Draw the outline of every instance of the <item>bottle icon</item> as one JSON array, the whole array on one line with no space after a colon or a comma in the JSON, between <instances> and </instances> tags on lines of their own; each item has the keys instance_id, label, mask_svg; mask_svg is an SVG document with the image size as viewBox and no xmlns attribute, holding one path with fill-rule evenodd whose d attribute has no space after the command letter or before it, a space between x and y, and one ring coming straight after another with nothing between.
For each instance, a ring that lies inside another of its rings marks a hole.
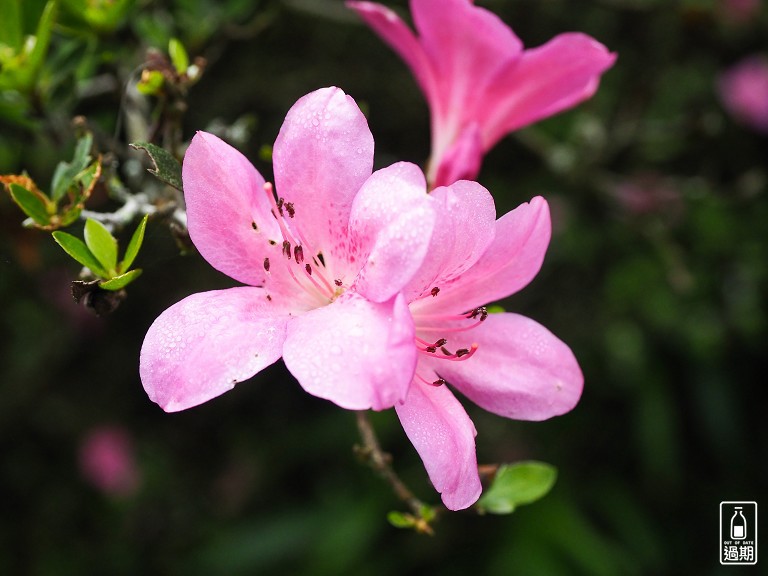
<instances>
[{"instance_id":1,"label":"bottle icon","mask_svg":"<svg viewBox=\"0 0 768 576\"><path fill-rule=\"evenodd\" d=\"M735 511L733 516L731 519L731 525L730 534L732 539L737 540L746 539L747 536L746 531L746 520L741 511L742 507L735 507Z\"/></svg>"}]
</instances>

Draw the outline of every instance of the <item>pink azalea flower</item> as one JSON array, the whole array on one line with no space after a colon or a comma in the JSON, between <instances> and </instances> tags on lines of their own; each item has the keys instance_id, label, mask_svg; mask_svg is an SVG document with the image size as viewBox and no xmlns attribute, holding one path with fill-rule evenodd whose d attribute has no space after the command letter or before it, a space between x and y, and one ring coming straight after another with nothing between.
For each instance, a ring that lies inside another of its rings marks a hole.
<instances>
[{"instance_id":1,"label":"pink azalea flower","mask_svg":"<svg viewBox=\"0 0 768 576\"><path fill-rule=\"evenodd\" d=\"M476 501L481 489L477 469L473 424L445 382L487 410L512 418L538 420L564 413L573 407L581 394L582 376L570 349L539 324L516 314L488 314L481 306L523 288L539 270L549 240L550 224L547 202L538 197L496 221L493 199L480 184L463 181L428 194L423 173L414 164L398 163L372 174L373 140L365 119L352 99L336 88L325 88L301 98L288 113L273 149L276 198L271 187L241 154L217 138L201 132L195 136L184 158L183 175L190 236L204 258L214 267L248 286L195 294L168 308L152 325L142 346L140 372L148 396L169 412L207 402L281 358L306 391L348 409L386 409L394 406L405 430L423 460L431 480L449 509L463 509Z\"/></svg>"},{"instance_id":2,"label":"pink azalea flower","mask_svg":"<svg viewBox=\"0 0 768 576\"><path fill-rule=\"evenodd\" d=\"M615 55L589 36L579 33L561 34L539 48L524 50L521 40L494 14L473 4L471 0L411 0L410 6L418 36L390 9L372 2L348 1L348 5L402 57L413 73L429 104L432 117L432 150L428 166L428 181L434 186L446 185L461 179L474 179L479 171L483 156L506 134L574 106L593 95L598 86L600 75L614 64Z\"/></svg>"},{"instance_id":3,"label":"pink azalea flower","mask_svg":"<svg viewBox=\"0 0 768 576\"><path fill-rule=\"evenodd\" d=\"M92 485L106 494L117 496L129 496L136 492L140 483L140 476L134 453L133 442L128 432L120 426L101 426L91 430L83 440L80 447L79 456L79 462L82 475Z\"/></svg>"},{"instance_id":4,"label":"pink azalea flower","mask_svg":"<svg viewBox=\"0 0 768 576\"><path fill-rule=\"evenodd\" d=\"M760 55L753 55L741 61L724 72L719 78L718 85L720 96L724 106L732 116L742 123L760 132L768 133L768 57Z\"/></svg>"}]
</instances>

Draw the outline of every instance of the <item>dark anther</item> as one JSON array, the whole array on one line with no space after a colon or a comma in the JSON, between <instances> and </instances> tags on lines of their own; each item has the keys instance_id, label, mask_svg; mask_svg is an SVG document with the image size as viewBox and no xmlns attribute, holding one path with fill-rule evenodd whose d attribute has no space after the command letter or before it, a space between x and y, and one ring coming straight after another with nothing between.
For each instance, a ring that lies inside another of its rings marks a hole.
<instances>
[{"instance_id":1,"label":"dark anther","mask_svg":"<svg viewBox=\"0 0 768 576\"><path fill-rule=\"evenodd\" d=\"M336 279L335 278L334 283L337 287L341 287L343 284L343 283L340 279Z\"/></svg>"},{"instance_id":2,"label":"dark anther","mask_svg":"<svg viewBox=\"0 0 768 576\"><path fill-rule=\"evenodd\" d=\"M282 248L282 252L290 261L291 257L291 245L289 241L285 240L283 242Z\"/></svg>"},{"instance_id":3,"label":"dark anther","mask_svg":"<svg viewBox=\"0 0 768 576\"><path fill-rule=\"evenodd\" d=\"M433 353L437 352L436 351L436 347L432 346L427 346L426 348L426 352Z\"/></svg>"},{"instance_id":4,"label":"dark anther","mask_svg":"<svg viewBox=\"0 0 768 576\"><path fill-rule=\"evenodd\" d=\"M311 276L312 275L312 271L311 267L309 263L308 262L305 266L305 271L306 269L307 274Z\"/></svg>"},{"instance_id":5,"label":"dark anther","mask_svg":"<svg viewBox=\"0 0 768 576\"><path fill-rule=\"evenodd\" d=\"M269 258L264 258L264 268L267 273L270 269L270 262Z\"/></svg>"},{"instance_id":6,"label":"dark anther","mask_svg":"<svg viewBox=\"0 0 768 576\"><path fill-rule=\"evenodd\" d=\"M477 318L478 314L480 317L480 322L484 321L488 317L487 307L479 307L473 310L469 314L468 318L472 319Z\"/></svg>"},{"instance_id":7,"label":"dark anther","mask_svg":"<svg viewBox=\"0 0 768 576\"><path fill-rule=\"evenodd\" d=\"M468 354L469 354L469 350L467 349L459 349L458 351L457 349L456 356L459 358Z\"/></svg>"},{"instance_id":8,"label":"dark anther","mask_svg":"<svg viewBox=\"0 0 768 576\"><path fill-rule=\"evenodd\" d=\"M440 291L440 288L438 287L433 287L430 292L432 296L433 297L437 296Z\"/></svg>"},{"instance_id":9,"label":"dark anther","mask_svg":"<svg viewBox=\"0 0 768 576\"><path fill-rule=\"evenodd\" d=\"M303 253L303 249L301 245L297 245L294 249L294 257L297 264L299 264L303 263L304 259Z\"/></svg>"},{"instance_id":10,"label":"dark anther","mask_svg":"<svg viewBox=\"0 0 768 576\"><path fill-rule=\"evenodd\" d=\"M277 207L279 211L281 217L284 216L283 205L284 207L284 200L282 197L278 199L277 203Z\"/></svg>"},{"instance_id":11,"label":"dark anther","mask_svg":"<svg viewBox=\"0 0 768 576\"><path fill-rule=\"evenodd\" d=\"M322 266L325 266L324 258L322 253L318 253L317 256L317 258Z\"/></svg>"},{"instance_id":12,"label":"dark anther","mask_svg":"<svg viewBox=\"0 0 768 576\"><path fill-rule=\"evenodd\" d=\"M253 229L253 230L258 231L258 227L256 223L254 222L252 222L251 225Z\"/></svg>"},{"instance_id":13,"label":"dark anther","mask_svg":"<svg viewBox=\"0 0 768 576\"><path fill-rule=\"evenodd\" d=\"M438 378L438 379L432 382L432 384L433 386L438 387L446 384L446 381L442 378Z\"/></svg>"},{"instance_id":14,"label":"dark anther","mask_svg":"<svg viewBox=\"0 0 768 576\"><path fill-rule=\"evenodd\" d=\"M443 354L447 356L453 356L453 354L443 346L440 348Z\"/></svg>"},{"instance_id":15,"label":"dark anther","mask_svg":"<svg viewBox=\"0 0 768 576\"><path fill-rule=\"evenodd\" d=\"M447 339L443 338L441 338L432 345L435 347L443 347L447 343Z\"/></svg>"},{"instance_id":16,"label":"dark anther","mask_svg":"<svg viewBox=\"0 0 768 576\"><path fill-rule=\"evenodd\" d=\"M289 202L285 204L285 208L290 218L294 218L295 214L295 209L293 203Z\"/></svg>"}]
</instances>

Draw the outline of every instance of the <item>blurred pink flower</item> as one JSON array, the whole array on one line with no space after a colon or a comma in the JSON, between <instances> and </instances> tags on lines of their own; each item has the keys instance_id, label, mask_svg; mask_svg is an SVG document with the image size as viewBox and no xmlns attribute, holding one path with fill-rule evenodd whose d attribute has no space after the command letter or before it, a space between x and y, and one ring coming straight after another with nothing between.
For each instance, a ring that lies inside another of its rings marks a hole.
<instances>
[{"instance_id":1,"label":"blurred pink flower","mask_svg":"<svg viewBox=\"0 0 768 576\"><path fill-rule=\"evenodd\" d=\"M411 69L430 106L432 121L432 150L428 165L427 180L434 187L450 184L460 179L474 179L479 172L483 155L508 133L569 108L592 96L598 87L600 75L614 64L615 56L593 38L580 33L561 34L542 46L526 51L516 34L494 14L473 4L471 0L411 0L410 7L418 36L389 8L372 2L350 1L346 3L396 51Z\"/></svg>"},{"instance_id":2,"label":"blurred pink flower","mask_svg":"<svg viewBox=\"0 0 768 576\"><path fill-rule=\"evenodd\" d=\"M720 0L719 4L719 8L724 17L736 23L746 23L756 16L760 12L761 6L761 0Z\"/></svg>"},{"instance_id":3,"label":"blurred pink flower","mask_svg":"<svg viewBox=\"0 0 768 576\"><path fill-rule=\"evenodd\" d=\"M768 133L768 57L761 55L753 55L741 61L724 72L718 80L718 87L721 99L726 110L736 119L742 123L758 131Z\"/></svg>"},{"instance_id":4,"label":"blurred pink flower","mask_svg":"<svg viewBox=\"0 0 768 576\"><path fill-rule=\"evenodd\" d=\"M615 183L609 187L609 191L619 206L627 213L636 216L655 214L674 219L679 216L684 207L683 199L680 191L672 179L656 172L646 172L638 174Z\"/></svg>"},{"instance_id":5,"label":"blurred pink flower","mask_svg":"<svg viewBox=\"0 0 768 576\"><path fill-rule=\"evenodd\" d=\"M139 471L136 463L133 444L130 434L124 428L117 426L101 426L90 430L81 443L79 451L79 461L81 473L85 480L98 489L107 494L117 496L129 496L137 491L140 481Z\"/></svg>"},{"instance_id":6,"label":"blurred pink flower","mask_svg":"<svg viewBox=\"0 0 768 576\"><path fill-rule=\"evenodd\" d=\"M510 418L540 420L569 411L580 398L583 378L569 347L533 320L514 314L488 314L482 305L520 291L535 275L541 266L551 233L547 202L537 197L496 221L494 202L487 190L475 182L461 181L428 194L423 172L414 164L398 163L372 173L373 141L365 119L353 100L337 88L326 88L302 97L288 113L273 150L275 184L282 197L274 198L272 189L244 156L217 138L201 132L195 136L184 158L183 177L190 235L201 254L212 266L249 286L194 294L165 310L148 330L141 352L140 375L148 396L167 411L183 410L218 396L281 358L306 392L348 409L386 409L394 406L405 430L423 460L431 480L449 509L464 509L476 501L481 490L476 461L473 423L446 385L446 380L483 408Z\"/></svg>"}]
</instances>

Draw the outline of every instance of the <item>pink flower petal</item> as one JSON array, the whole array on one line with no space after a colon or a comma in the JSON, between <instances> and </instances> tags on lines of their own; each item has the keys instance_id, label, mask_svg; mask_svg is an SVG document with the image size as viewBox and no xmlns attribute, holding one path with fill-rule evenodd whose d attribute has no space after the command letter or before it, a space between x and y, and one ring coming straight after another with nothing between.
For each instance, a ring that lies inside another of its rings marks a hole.
<instances>
[{"instance_id":1,"label":"pink flower petal","mask_svg":"<svg viewBox=\"0 0 768 576\"><path fill-rule=\"evenodd\" d=\"M388 300L405 286L422 264L429 246L435 219L431 201L426 192L426 184L422 171L411 163L397 163L374 173L364 184L354 202L350 219L350 233L354 241L356 257L365 263L355 281L354 289L369 299L378 302Z\"/></svg>"},{"instance_id":2,"label":"pink flower petal","mask_svg":"<svg viewBox=\"0 0 768 576\"><path fill-rule=\"evenodd\" d=\"M241 282L255 286L264 284L266 276L262 263L266 257L279 255L279 247L269 246L268 238L281 238L274 218L270 212L266 194L263 189L264 179L242 154L215 136L199 131L193 139L185 155L183 166L183 181L190 237L202 256L216 269Z\"/></svg>"},{"instance_id":3,"label":"pink flower petal","mask_svg":"<svg viewBox=\"0 0 768 576\"><path fill-rule=\"evenodd\" d=\"M470 331L458 333L450 338L451 347L469 347L473 342L479 345L477 351L465 361L423 360L426 364L476 404L487 410L506 417L522 420L542 420L569 412L579 400L583 386L583 377L574 355L568 347L545 328L531 319L515 314L503 313L489 315L481 325Z\"/></svg>"},{"instance_id":4,"label":"pink flower petal","mask_svg":"<svg viewBox=\"0 0 768 576\"><path fill-rule=\"evenodd\" d=\"M449 185L460 180L474 180L479 173L484 152L479 123L472 122L463 128L458 138L446 151L439 163L434 169L430 166L430 172L435 174L431 179L436 187Z\"/></svg>"},{"instance_id":5,"label":"pink flower petal","mask_svg":"<svg viewBox=\"0 0 768 576\"><path fill-rule=\"evenodd\" d=\"M331 401L343 408L360 410L370 408L377 410L389 408L405 397L417 363L417 353L414 343L414 326L407 306L401 294L384 304L371 302L349 291L330 305L313 310L292 320L289 325L283 355L286 366L308 393Z\"/></svg>"},{"instance_id":6,"label":"pink flower petal","mask_svg":"<svg viewBox=\"0 0 768 576\"><path fill-rule=\"evenodd\" d=\"M459 282L461 277L469 270L486 251L494 238L496 229L494 201L489 192L478 183L466 181L459 181L450 186L435 189L430 195L436 219L427 257L405 290L406 296L413 308L413 301L424 295L427 300L440 299L442 295L432 296L430 291L436 287L440 289L451 282Z\"/></svg>"},{"instance_id":7,"label":"pink flower petal","mask_svg":"<svg viewBox=\"0 0 768 576\"><path fill-rule=\"evenodd\" d=\"M425 312L429 307L429 312L461 313L506 297L520 290L533 279L541 267L551 235L551 225L548 205L542 197L536 197L497 220L494 240L471 268L452 282L441 285L439 295L429 301L423 300Z\"/></svg>"},{"instance_id":8,"label":"pink flower petal","mask_svg":"<svg viewBox=\"0 0 768 576\"><path fill-rule=\"evenodd\" d=\"M542 46L525 51L521 59L510 69L499 76L483 99L482 109L483 141L486 150L490 148L502 137L510 132L574 106L592 96L598 87L601 74L613 65L617 56L607 51L605 46L585 34L577 33L560 34Z\"/></svg>"},{"instance_id":9,"label":"pink flower petal","mask_svg":"<svg viewBox=\"0 0 768 576\"><path fill-rule=\"evenodd\" d=\"M488 82L494 78L500 69L515 61L522 51L522 43L508 26L492 12L476 6L469 0L411 0L410 4L415 26L419 33L419 38L434 68L440 93L431 95L430 105L436 108L438 118L444 118L449 115L461 115L463 109L471 102L478 100L477 95L482 94L489 87Z\"/></svg>"},{"instance_id":10,"label":"pink flower petal","mask_svg":"<svg viewBox=\"0 0 768 576\"><path fill-rule=\"evenodd\" d=\"M406 62L427 98L436 93L435 80L431 64L421 44L410 29L395 12L385 6L376 3L364 1L349 1L345 4L353 10Z\"/></svg>"},{"instance_id":11,"label":"pink flower petal","mask_svg":"<svg viewBox=\"0 0 768 576\"><path fill-rule=\"evenodd\" d=\"M290 220L306 242L305 250L311 250L313 255L322 252L328 266L346 261L348 247L347 228L352 202L360 187L372 173L374 142L365 118L353 99L337 88L323 88L300 98L289 111L274 145L273 159L277 194L295 206L295 217ZM333 277L341 276L342 270L330 270Z\"/></svg>"},{"instance_id":12,"label":"pink flower petal","mask_svg":"<svg viewBox=\"0 0 768 576\"><path fill-rule=\"evenodd\" d=\"M432 387L415 379L404 403L395 405L396 412L407 435L421 457L431 481L437 491L441 493L443 502L449 510L459 510L467 508L477 501L482 489L478 473L474 439L477 431L461 405L446 386Z\"/></svg>"},{"instance_id":13,"label":"pink flower petal","mask_svg":"<svg viewBox=\"0 0 768 576\"><path fill-rule=\"evenodd\" d=\"M269 303L262 288L239 287L223 290L193 294L170 307L157 318L148 331L141 350L140 363L140 374L143 385L150 398L169 413L198 405L231 389L238 383L251 377L280 358L289 316Z\"/></svg>"}]
</instances>

